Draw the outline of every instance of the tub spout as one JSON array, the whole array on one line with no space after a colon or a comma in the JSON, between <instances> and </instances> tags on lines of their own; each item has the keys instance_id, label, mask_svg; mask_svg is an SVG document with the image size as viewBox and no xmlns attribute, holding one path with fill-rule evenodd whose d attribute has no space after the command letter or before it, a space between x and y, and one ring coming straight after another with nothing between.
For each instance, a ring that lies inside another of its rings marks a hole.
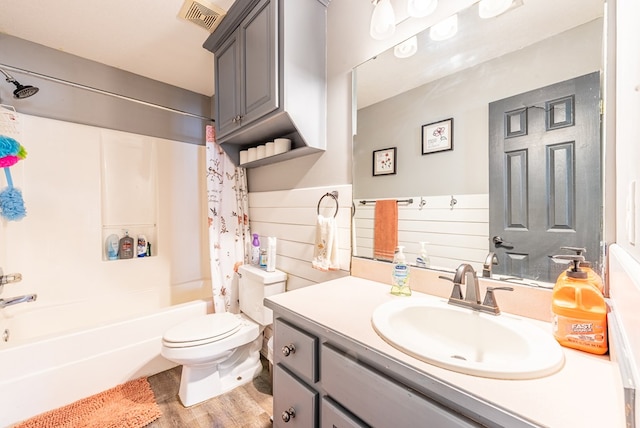
<instances>
[{"instance_id":1,"label":"tub spout","mask_svg":"<svg viewBox=\"0 0 640 428\"><path fill-rule=\"evenodd\" d=\"M5 307L10 306L21 303L34 302L37 298L37 294L30 294L28 295L19 296L5 299L0 299L0 309Z\"/></svg>"}]
</instances>

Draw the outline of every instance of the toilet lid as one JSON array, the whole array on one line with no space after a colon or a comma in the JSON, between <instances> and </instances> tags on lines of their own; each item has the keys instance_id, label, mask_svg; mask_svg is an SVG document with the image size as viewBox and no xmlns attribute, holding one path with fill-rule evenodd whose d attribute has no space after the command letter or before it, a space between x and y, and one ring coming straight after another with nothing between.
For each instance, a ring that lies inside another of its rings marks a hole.
<instances>
[{"instance_id":1,"label":"toilet lid","mask_svg":"<svg viewBox=\"0 0 640 428\"><path fill-rule=\"evenodd\" d=\"M234 314L225 312L226 313L209 314L188 320L166 331L162 339L167 343L190 345L190 346L220 340L233 334L239 330L241 326L241 318Z\"/></svg>"}]
</instances>

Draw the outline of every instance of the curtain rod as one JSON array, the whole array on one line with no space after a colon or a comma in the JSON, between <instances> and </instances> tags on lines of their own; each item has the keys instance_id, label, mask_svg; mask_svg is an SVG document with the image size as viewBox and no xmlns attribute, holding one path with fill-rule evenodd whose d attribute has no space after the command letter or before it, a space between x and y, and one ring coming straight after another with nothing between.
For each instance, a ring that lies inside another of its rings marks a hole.
<instances>
[{"instance_id":1,"label":"curtain rod","mask_svg":"<svg viewBox=\"0 0 640 428\"><path fill-rule=\"evenodd\" d=\"M112 92L80 84L46 75L36 72L0 63L0 68L6 69L12 71L22 73L65 85L84 90L109 96L162 110L213 122L215 122L214 119L188 112L172 108L122 95Z\"/></svg>"}]
</instances>

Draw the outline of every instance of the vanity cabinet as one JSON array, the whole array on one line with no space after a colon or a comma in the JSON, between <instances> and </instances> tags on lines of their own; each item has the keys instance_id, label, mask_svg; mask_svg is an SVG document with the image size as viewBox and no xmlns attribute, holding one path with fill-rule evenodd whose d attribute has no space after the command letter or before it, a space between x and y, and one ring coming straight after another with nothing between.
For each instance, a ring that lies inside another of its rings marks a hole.
<instances>
[{"instance_id":1,"label":"vanity cabinet","mask_svg":"<svg viewBox=\"0 0 640 428\"><path fill-rule=\"evenodd\" d=\"M334 342L320 329L298 326L295 317L274 313L274 377L273 384L274 406L274 427L366 427L370 426L391 427L480 427L475 422L445 407L357 358L357 345L353 343L353 348Z\"/></svg>"},{"instance_id":2,"label":"vanity cabinet","mask_svg":"<svg viewBox=\"0 0 640 428\"><path fill-rule=\"evenodd\" d=\"M217 141L237 165L239 161L239 152L282 137L291 139L291 151L261 159L244 166L257 166L325 150L326 146L326 8L329 0L236 0L218 27L204 43L204 47L214 53L215 73L214 113Z\"/></svg>"}]
</instances>

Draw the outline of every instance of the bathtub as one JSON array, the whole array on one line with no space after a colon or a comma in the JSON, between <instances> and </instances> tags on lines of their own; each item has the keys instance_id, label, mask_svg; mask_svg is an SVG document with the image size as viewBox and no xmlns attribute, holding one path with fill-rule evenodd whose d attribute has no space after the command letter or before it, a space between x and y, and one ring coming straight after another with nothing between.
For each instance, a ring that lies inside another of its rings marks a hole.
<instances>
[{"instance_id":1,"label":"bathtub","mask_svg":"<svg viewBox=\"0 0 640 428\"><path fill-rule=\"evenodd\" d=\"M163 300L142 294L136 308L136 315L118 320L92 322L90 326L78 329L77 325L89 308L97 313L109 313L105 308L101 311L85 303L75 309L71 304L60 305L58 314L54 314L55 307L30 308L31 302L15 306L17 312L0 320L0 334L9 329L7 342L0 338L0 426L5 427L30 417L100 392L129 380L158 373L176 366L160 355L161 339L164 331L182 321L212 311L212 303L210 298L194 300L166 307L149 308ZM128 303L137 300L127 298Z\"/></svg>"}]
</instances>

